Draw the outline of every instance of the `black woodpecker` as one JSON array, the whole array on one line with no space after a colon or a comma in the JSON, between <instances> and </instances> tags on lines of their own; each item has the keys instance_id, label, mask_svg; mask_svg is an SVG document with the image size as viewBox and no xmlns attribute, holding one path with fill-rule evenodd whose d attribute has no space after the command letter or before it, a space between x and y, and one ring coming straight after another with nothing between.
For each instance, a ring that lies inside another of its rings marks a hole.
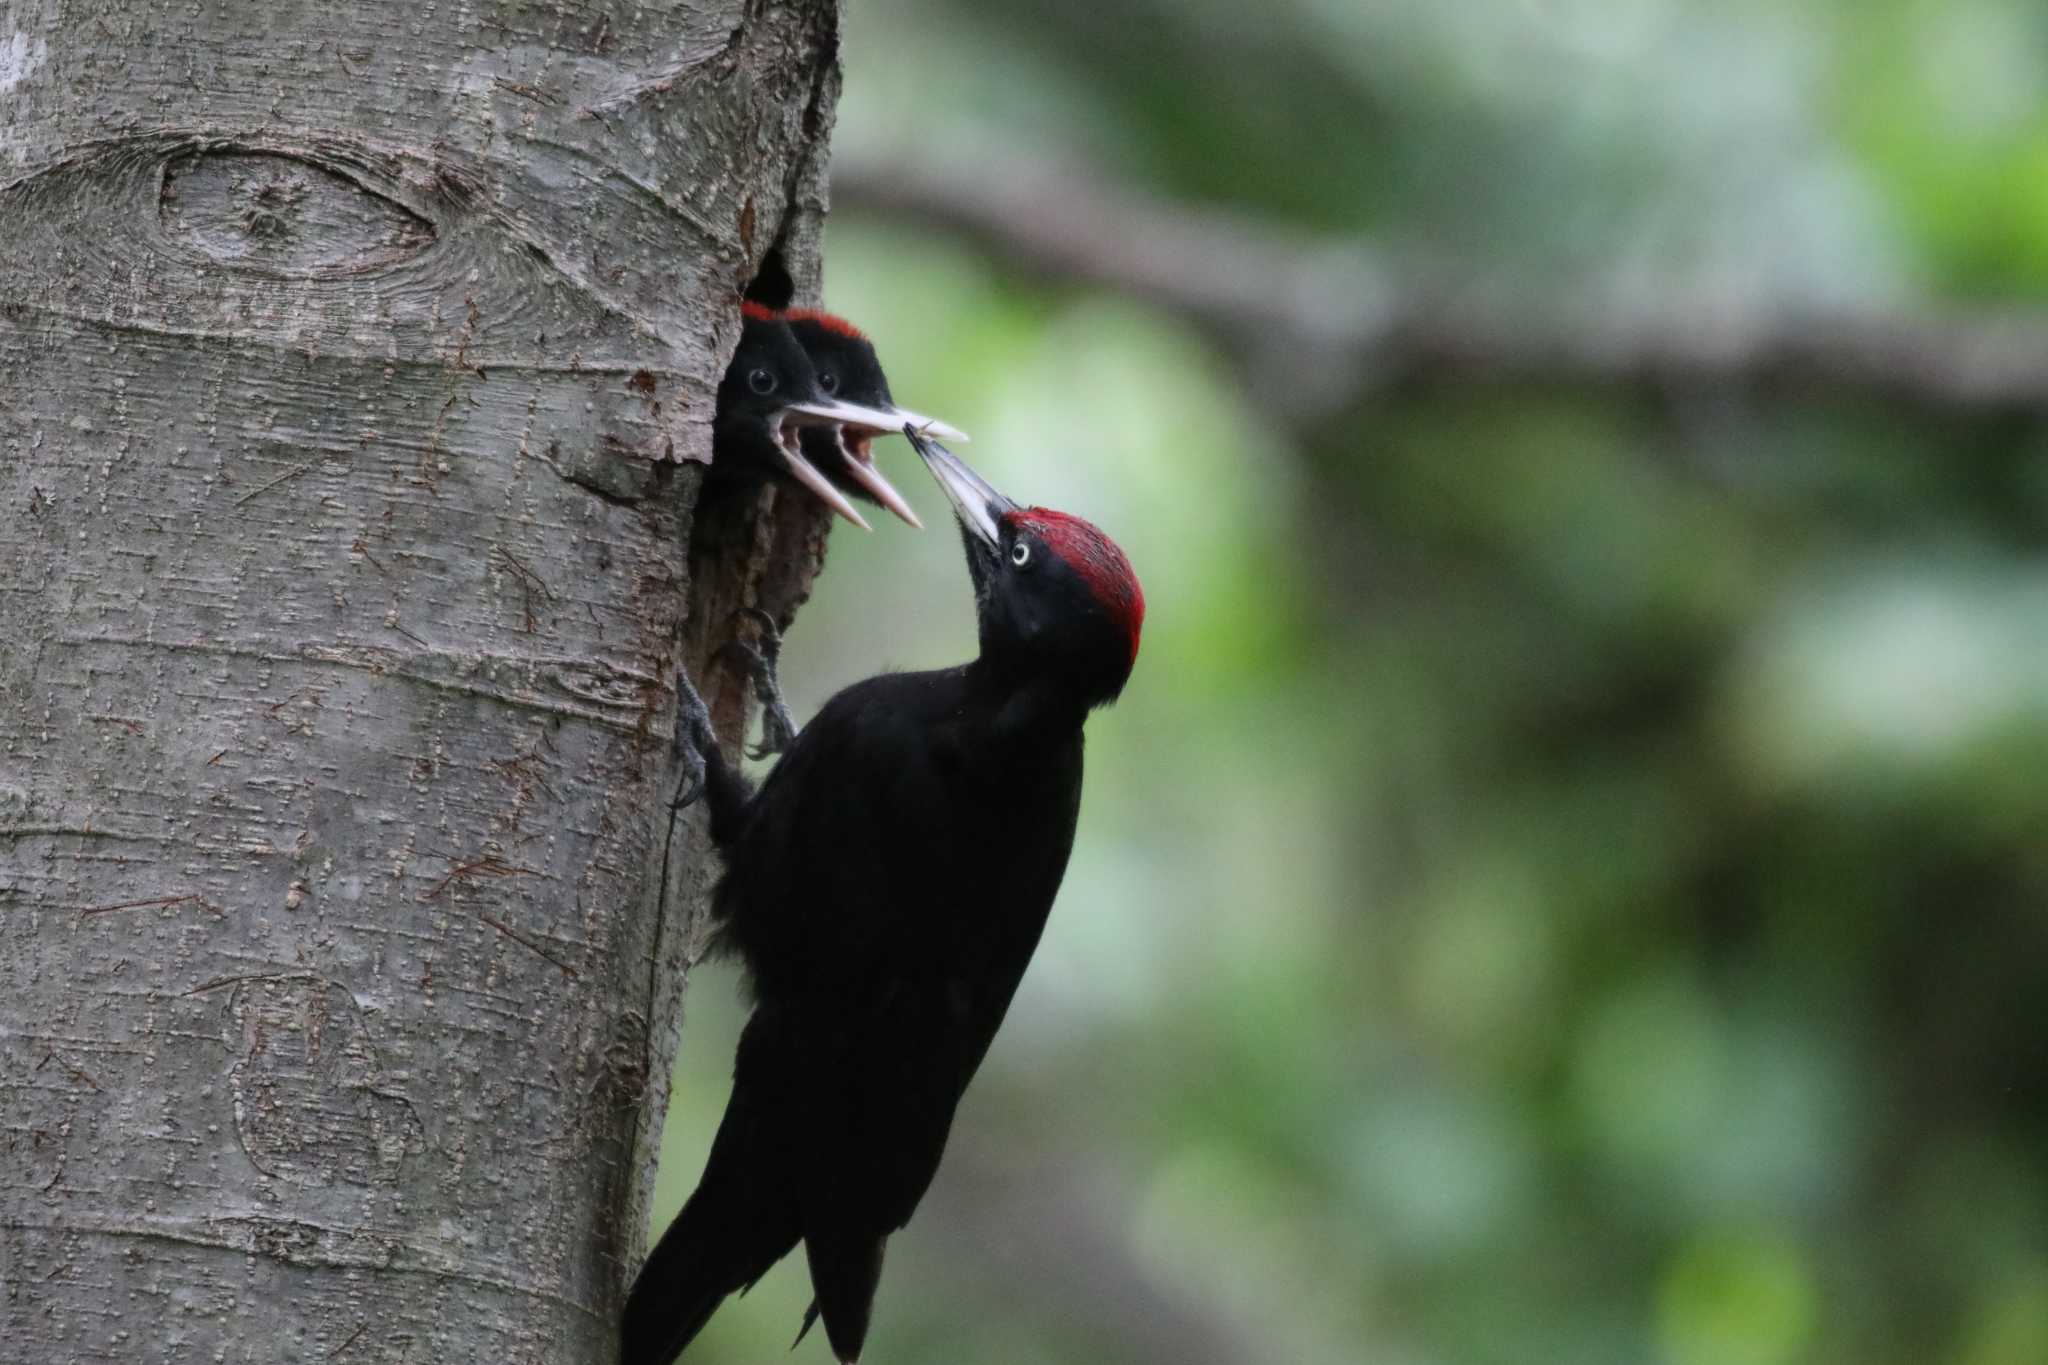
<instances>
[{"instance_id":1,"label":"black woodpecker","mask_svg":"<svg viewBox=\"0 0 2048 1365\"><path fill-rule=\"evenodd\" d=\"M741 339L718 389L713 436L713 462L706 476L705 497L716 498L753 488L769 477L791 478L862 529L872 529L835 483L818 470L804 454L800 436L806 428L817 428L829 447L839 429L850 428L862 438L899 429L904 421L892 411L865 407L833 397L819 387L816 372L786 321L760 304L744 304Z\"/></svg>"},{"instance_id":2,"label":"black woodpecker","mask_svg":"<svg viewBox=\"0 0 2048 1365\"><path fill-rule=\"evenodd\" d=\"M881 674L837 693L790 745L757 794L721 753L702 702L684 676L677 748L688 777L683 802L703 794L726 869L714 895L719 947L741 956L756 998L737 1050L733 1091L699 1184L646 1263L630 1294L622 1329L621 1365L670 1365L728 1294L746 1289L801 1241L806 1250L818 1315L838 1361L859 1359L889 1236L906 1225L937 1171L956 1106L992 1042L1038 942L1071 852L1081 794L1084 718L1120 695L1136 660L1145 607L1140 585L1124 553L1095 526L1065 513L1011 503L947 450L910 429L906 433L955 508L975 592L981 649L973 662L934 672Z\"/></svg>"}]
</instances>

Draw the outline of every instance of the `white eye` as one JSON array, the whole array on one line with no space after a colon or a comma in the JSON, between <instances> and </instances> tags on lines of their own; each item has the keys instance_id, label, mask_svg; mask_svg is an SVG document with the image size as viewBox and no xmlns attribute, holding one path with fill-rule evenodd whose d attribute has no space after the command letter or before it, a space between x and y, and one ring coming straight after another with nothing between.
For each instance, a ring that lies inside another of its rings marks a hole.
<instances>
[{"instance_id":1,"label":"white eye","mask_svg":"<svg viewBox=\"0 0 2048 1365\"><path fill-rule=\"evenodd\" d=\"M1027 565L1031 558L1031 548L1027 542L1020 540L1013 544L1010 554L1010 559L1014 565L1021 568Z\"/></svg>"}]
</instances>

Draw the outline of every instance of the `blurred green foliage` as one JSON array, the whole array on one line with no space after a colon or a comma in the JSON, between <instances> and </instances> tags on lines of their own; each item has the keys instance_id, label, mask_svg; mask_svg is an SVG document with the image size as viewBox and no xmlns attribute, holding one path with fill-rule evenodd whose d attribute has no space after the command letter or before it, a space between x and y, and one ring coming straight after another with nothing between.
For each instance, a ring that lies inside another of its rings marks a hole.
<instances>
[{"instance_id":1,"label":"blurred green foliage","mask_svg":"<svg viewBox=\"0 0 2048 1365\"><path fill-rule=\"evenodd\" d=\"M831 226L827 299L877 338L901 400L972 430L970 456L1006 492L1086 513L1130 551L1150 602L1143 656L1123 704L1093 721L1081 839L1052 925L919 1219L894 1241L868 1358L898 1364L1254 1361L1407 1365L2041 1365L2048 1353L2048 435L2039 414L1932 412L1866 395L1601 390L1517 382L1370 389L1340 412L1303 422L1174 316L1046 281L916 224L846 216ZM1254 211L1573 297L1626 300L1673 280L1734 310L1764 298L1928 310L2030 298L2048 286L2048 10L2016 0L1464 0L1460 3L862 0L849 15L842 153L1059 154L1150 194ZM904 450L884 451L934 529L835 535L829 570L791 637L784 670L799 716L860 675L964 659L974 637L960 553ZM693 1184L718 1115L742 1007L729 968L696 970L658 1200L664 1220ZM778 1358L809 1295L799 1257L715 1318L692 1362Z\"/></svg>"}]
</instances>

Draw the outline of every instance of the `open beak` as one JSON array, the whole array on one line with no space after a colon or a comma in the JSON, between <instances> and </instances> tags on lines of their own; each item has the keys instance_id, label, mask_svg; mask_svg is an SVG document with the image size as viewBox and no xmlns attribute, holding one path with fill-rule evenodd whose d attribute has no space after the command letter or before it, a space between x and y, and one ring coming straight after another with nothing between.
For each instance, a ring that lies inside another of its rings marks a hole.
<instances>
[{"instance_id":1,"label":"open beak","mask_svg":"<svg viewBox=\"0 0 2048 1365\"><path fill-rule=\"evenodd\" d=\"M844 425L840 426L840 448L846 459L849 473L883 505L914 527L922 530L922 523L908 503L887 481L876 467L871 450L871 437L913 428L924 435L963 442L969 439L966 434L938 420L892 405L885 410L890 419L888 426L878 428Z\"/></svg>"},{"instance_id":2,"label":"open beak","mask_svg":"<svg viewBox=\"0 0 2048 1365\"><path fill-rule=\"evenodd\" d=\"M823 501L837 513L862 529L872 531L872 527L853 505L801 452L801 440L798 426L784 415L776 421L776 444L791 476Z\"/></svg>"},{"instance_id":3,"label":"open beak","mask_svg":"<svg viewBox=\"0 0 2048 1365\"><path fill-rule=\"evenodd\" d=\"M837 447L845 463L847 474L869 492L878 502L914 528L923 530L923 524L910 504L887 480L875 466L871 448L871 433L864 429L840 425L836 433Z\"/></svg>"},{"instance_id":4,"label":"open beak","mask_svg":"<svg viewBox=\"0 0 2048 1365\"><path fill-rule=\"evenodd\" d=\"M902 430L950 501L963 528L992 552L1000 543L1000 520L1015 509L1018 505L999 492L976 472L935 440L929 439L914 425L906 423Z\"/></svg>"},{"instance_id":5,"label":"open beak","mask_svg":"<svg viewBox=\"0 0 2048 1365\"><path fill-rule=\"evenodd\" d=\"M792 405L786 412L799 424L834 424L837 447L844 461L846 475L867 491L876 501L913 527L921 530L923 524L908 501L881 475L872 455L870 438L912 428L929 435L964 441L968 437L946 423L895 407L878 408L827 398ZM844 497L826 500L845 516ZM804 474L792 468L792 473L810 487L816 487ZM854 520L865 526L855 513Z\"/></svg>"},{"instance_id":6,"label":"open beak","mask_svg":"<svg viewBox=\"0 0 2048 1365\"><path fill-rule=\"evenodd\" d=\"M826 399L795 403L784 409L777 420L777 444L791 475L840 515L866 531L873 528L841 491L802 454L799 427L829 424L838 428L840 450L847 453L843 432L849 427L861 430L892 430L890 414L878 409ZM908 505L870 468L874 483L861 476L858 462L847 456L854 477L901 517ZM876 490L875 483L888 490L888 497ZM913 513L907 519L916 524Z\"/></svg>"}]
</instances>

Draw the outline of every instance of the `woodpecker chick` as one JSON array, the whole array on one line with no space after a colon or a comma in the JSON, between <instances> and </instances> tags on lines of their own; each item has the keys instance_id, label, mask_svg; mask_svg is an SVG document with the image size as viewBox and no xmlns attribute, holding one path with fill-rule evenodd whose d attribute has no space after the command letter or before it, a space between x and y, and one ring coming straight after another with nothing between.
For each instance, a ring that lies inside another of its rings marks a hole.
<instances>
[{"instance_id":1,"label":"woodpecker chick","mask_svg":"<svg viewBox=\"0 0 2048 1365\"><path fill-rule=\"evenodd\" d=\"M806 1250L818 1315L838 1361L859 1359L889 1235L905 1226L936 1173L957 1105L997 1032L1038 941L1069 858L1080 804L1084 717L1120 695L1136 659L1145 599L1127 558L1101 531L1075 516L1011 503L949 452L911 430L906 433L956 509L976 597L981 651L975 661L942 671L884 674L840 691L798 736L756 794L723 756L686 676L677 744L691 799L703 793L726 868L713 897L719 948L739 954L752 979L756 1003L738 1046L732 1094L699 1184L644 1266L629 1297L622 1329L621 1365L670 1365L728 1294L746 1289L801 1241Z\"/></svg>"},{"instance_id":2,"label":"woodpecker chick","mask_svg":"<svg viewBox=\"0 0 2048 1365\"><path fill-rule=\"evenodd\" d=\"M753 486L767 477L780 476L794 480L862 529L872 529L851 502L803 453L800 434L807 428L835 429L843 425L867 432L895 430L901 421L895 414L839 400L823 391L805 351L781 317L757 305L744 306L741 339L719 387L713 432L713 462L706 481L711 494Z\"/></svg>"},{"instance_id":3,"label":"woodpecker chick","mask_svg":"<svg viewBox=\"0 0 2048 1365\"><path fill-rule=\"evenodd\" d=\"M896 406L873 343L845 318L818 310L796 309L781 313L815 369L820 389L829 396L889 413L894 419L889 432L906 425L943 440L966 440L965 434L938 420ZM813 464L852 496L880 503L913 527L923 527L913 508L882 475L873 461L872 442L876 432L866 427L843 425L807 428L802 435L803 451Z\"/></svg>"}]
</instances>

